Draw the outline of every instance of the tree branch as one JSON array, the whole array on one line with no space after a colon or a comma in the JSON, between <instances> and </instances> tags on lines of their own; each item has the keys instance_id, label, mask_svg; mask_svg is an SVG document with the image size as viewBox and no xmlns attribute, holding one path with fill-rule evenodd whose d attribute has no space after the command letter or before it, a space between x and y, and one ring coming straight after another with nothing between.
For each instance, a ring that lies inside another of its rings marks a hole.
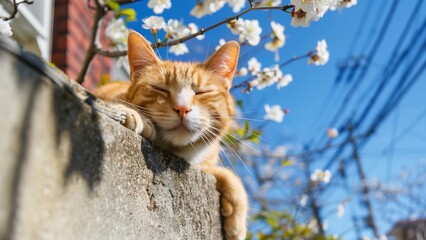
<instances>
[{"instance_id":1,"label":"tree branch","mask_svg":"<svg viewBox=\"0 0 426 240\"><path fill-rule=\"evenodd\" d=\"M127 50L117 51L110 51L102 49L96 48L95 51L98 54L107 57L115 58L118 57L126 56L127 54Z\"/></svg>"}]
</instances>

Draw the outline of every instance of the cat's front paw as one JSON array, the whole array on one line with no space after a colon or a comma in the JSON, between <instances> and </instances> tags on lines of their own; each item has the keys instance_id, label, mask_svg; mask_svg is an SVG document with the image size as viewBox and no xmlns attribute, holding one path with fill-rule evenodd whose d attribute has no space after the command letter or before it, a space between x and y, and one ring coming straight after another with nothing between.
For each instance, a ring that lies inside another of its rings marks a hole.
<instances>
[{"instance_id":1,"label":"cat's front paw","mask_svg":"<svg viewBox=\"0 0 426 240\"><path fill-rule=\"evenodd\" d=\"M126 127L134 131L138 134L141 134L144 128L144 125L141 117L139 113L136 111L132 109L128 108L124 109L123 109L126 113L126 119L124 125Z\"/></svg>"},{"instance_id":2,"label":"cat's front paw","mask_svg":"<svg viewBox=\"0 0 426 240\"><path fill-rule=\"evenodd\" d=\"M224 219L224 227L227 240L244 240L246 237L246 212L247 204L244 197L240 198L236 192L231 193L226 193L222 194L221 205L221 212Z\"/></svg>"},{"instance_id":3,"label":"cat's front paw","mask_svg":"<svg viewBox=\"0 0 426 240\"><path fill-rule=\"evenodd\" d=\"M138 112L135 110L126 107L120 109L126 112L126 119L124 125L126 127L134 131L138 134L139 134L143 137L150 140L154 140L156 136L156 132L153 124L152 121L143 116Z\"/></svg>"}]
</instances>

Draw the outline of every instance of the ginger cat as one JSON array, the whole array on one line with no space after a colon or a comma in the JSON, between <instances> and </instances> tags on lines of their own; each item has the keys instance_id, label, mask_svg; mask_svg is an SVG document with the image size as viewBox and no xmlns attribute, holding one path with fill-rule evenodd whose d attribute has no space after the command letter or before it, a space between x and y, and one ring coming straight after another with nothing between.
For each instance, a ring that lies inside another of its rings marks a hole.
<instances>
[{"instance_id":1,"label":"ginger cat","mask_svg":"<svg viewBox=\"0 0 426 240\"><path fill-rule=\"evenodd\" d=\"M205 172L214 175L217 181L217 189L221 194L221 212L224 218L224 226L226 239L244 239L246 235L246 222L248 203L246 192L239 178L231 171L225 168L216 166L219 158L220 140L229 129L234 111L234 101L229 91L238 60L239 52L239 43L232 41L227 43L220 48L203 64L193 63L162 61L156 56L149 43L137 32L131 31L128 37L128 56L131 74L131 82L118 82L109 84L96 90L94 94L99 98L126 112L127 116L125 126L146 138L154 142L157 146L178 156Z\"/></svg>"}]
</instances>

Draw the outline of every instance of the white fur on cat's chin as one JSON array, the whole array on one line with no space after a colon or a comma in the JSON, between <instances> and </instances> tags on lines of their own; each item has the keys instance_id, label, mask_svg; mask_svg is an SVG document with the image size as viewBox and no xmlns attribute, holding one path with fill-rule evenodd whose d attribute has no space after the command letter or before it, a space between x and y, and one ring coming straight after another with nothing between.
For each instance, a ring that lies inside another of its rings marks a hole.
<instances>
[{"instance_id":1,"label":"white fur on cat's chin","mask_svg":"<svg viewBox=\"0 0 426 240\"><path fill-rule=\"evenodd\" d=\"M191 111L187 114L182 123L183 127L178 125L181 123L180 118L176 116L168 122L168 126L159 126L164 128L163 130L164 132L163 137L166 141L175 146L180 147L188 145L199 140L209 123L202 119L202 114L198 106L193 106ZM173 129L178 126L180 126L176 129Z\"/></svg>"}]
</instances>

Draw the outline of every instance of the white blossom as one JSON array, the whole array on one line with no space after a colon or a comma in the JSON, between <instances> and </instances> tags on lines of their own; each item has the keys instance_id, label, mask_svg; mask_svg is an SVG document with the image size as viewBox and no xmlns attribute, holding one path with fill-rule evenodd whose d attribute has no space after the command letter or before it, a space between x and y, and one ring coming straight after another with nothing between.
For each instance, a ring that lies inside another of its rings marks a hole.
<instances>
[{"instance_id":1,"label":"white blossom","mask_svg":"<svg viewBox=\"0 0 426 240\"><path fill-rule=\"evenodd\" d=\"M227 27L230 29L233 34L238 35L241 33L241 30L240 30L242 26L243 22L244 21L240 18L241 19L231 21L227 23Z\"/></svg>"},{"instance_id":2,"label":"white blossom","mask_svg":"<svg viewBox=\"0 0 426 240\"><path fill-rule=\"evenodd\" d=\"M4 36L10 37L13 33L11 30L11 28L9 24L9 21L4 21L0 19L0 34Z\"/></svg>"},{"instance_id":3,"label":"white blossom","mask_svg":"<svg viewBox=\"0 0 426 240\"><path fill-rule=\"evenodd\" d=\"M194 23L190 23L189 25L188 23L188 29L190 30L190 34L193 34L199 31L199 30L198 26ZM196 38L196 39L201 40L205 38L205 35L201 34L202 35L198 35Z\"/></svg>"},{"instance_id":4,"label":"white blossom","mask_svg":"<svg viewBox=\"0 0 426 240\"><path fill-rule=\"evenodd\" d=\"M281 87L285 87L287 86L292 82L293 78L291 74L287 74L283 76L278 79L277 88L278 89L283 88Z\"/></svg>"},{"instance_id":5,"label":"white blossom","mask_svg":"<svg viewBox=\"0 0 426 240\"><path fill-rule=\"evenodd\" d=\"M264 120L269 120L277 122L282 122L285 114L281 107L282 106L276 105L270 106L267 104L264 106L266 113L264 116Z\"/></svg>"},{"instance_id":6,"label":"white blossom","mask_svg":"<svg viewBox=\"0 0 426 240\"><path fill-rule=\"evenodd\" d=\"M126 71L130 72L129 64L128 59L128 57L126 56L122 56L124 57L120 57L116 58L115 65L116 63L117 67L126 69Z\"/></svg>"},{"instance_id":7,"label":"white blossom","mask_svg":"<svg viewBox=\"0 0 426 240\"><path fill-rule=\"evenodd\" d=\"M219 45L215 47L215 49L216 51L227 42L223 39L220 39L219 41Z\"/></svg>"},{"instance_id":8,"label":"white blossom","mask_svg":"<svg viewBox=\"0 0 426 240\"><path fill-rule=\"evenodd\" d=\"M223 0L205 0L202 2L198 2L195 7L191 10L190 15L200 18L204 16L209 14L209 15L216 12L222 8L226 2Z\"/></svg>"},{"instance_id":9,"label":"white blossom","mask_svg":"<svg viewBox=\"0 0 426 240\"><path fill-rule=\"evenodd\" d=\"M312 14L317 15L319 18L323 16L330 6L330 5L333 0L308 0L310 1L304 0L291 0L291 4L295 6L295 10L298 11L296 10L302 9L304 12Z\"/></svg>"},{"instance_id":10,"label":"white blossom","mask_svg":"<svg viewBox=\"0 0 426 240\"><path fill-rule=\"evenodd\" d=\"M310 20L306 18L306 12L304 12L300 9L297 11L293 10L291 13L292 18L291 23L291 24L293 27L297 27L301 26L304 27L308 27L310 22Z\"/></svg>"},{"instance_id":11,"label":"white blossom","mask_svg":"<svg viewBox=\"0 0 426 240\"><path fill-rule=\"evenodd\" d=\"M106 36L114 43L126 43L129 31L125 24L123 19L122 18L114 19L114 17L106 28L105 31Z\"/></svg>"},{"instance_id":12,"label":"white blossom","mask_svg":"<svg viewBox=\"0 0 426 240\"><path fill-rule=\"evenodd\" d=\"M300 204L302 207L306 206L308 199L309 199L307 195L305 194L303 195L302 196L300 200Z\"/></svg>"},{"instance_id":13,"label":"white blossom","mask_svg":"<svg viewBox=\"0 0 426 240\"><path fill-rule=\"evenodd\" d=\"M165 22L163 17L155 16L150 16L150 17L143 19L142 20L144 24L143 23L142 28L150 30L152 29L155 30L159 30L164 28L165 26Z\"/></svg>"},{"instance_id":14,"label":"white blossom","mask_svg":"<svg viewBox=\"0 0 426 240\"><path fill-rule=\"evenodd\" d=\"M181 43L176 45L171 46L169 50L170 52L175 54L177 56L185 54L189 52L189 51L185 43Z\"/></svg>"},{"instance_id":15,"label":"white blossom","mask_svg":"<svg viewBox=\"0 0 426 240\"><path fill-rule=\"evenodd\" d=\"M260 3L261 6L269 6L267 7L274 6L278 6L280 5L282 1L280 0L262 0Z\"/></svg>"},{"instance_id":16,"label":"white blossom","mask_svg":"<svg viewBox=\"0 0 426 240\"><path fill-rule=\"evenodd\" d=\"M387 240L388 239L386 235L382 234L384 235L381 235L379 239L382 240Z\"/></svg>"},{"instance_id":17,"label":"white blossom","mask_svg":"<svg viewBox=\"0 0 426 240\"><path fill-rule=\"evenodd\" d=\"M262 31L261 26L260 28L258 20L244 20L243 19L242 24L239 28L240 32L239 39L240 42L244 42L247 41L250 45L255 46L259 44L260 40L260 35Z\"/></svg>"},{"instance_id":18,"label":"white blossom","mask_svg":"<svg viewBox=\"0 0 426 240\"><path fill-rule=\"evenodd\" d=\"M256 86L258 90L261 90L272 85L278 81L283 77L283 74L278 65L276 65L271 68L266 67L261 71L257 74L257 79L256 79L250 83L250 86Z\"/></svg>"},{"instance_id":19,"label":"white blossom","mask_svg":"<svg viewBox=\"0 0 426 240\"><path fill-rule=\"evenodd\" d=\"M203 3L197 3L195 7L191 10L190 15L194 16L198 18L200 18L208 14L209 14L208 7L207 9Z\"/></svg>"},{"instance_id":20,"label":"white blossom","mask_svg":"<svg viewBox=\"0 0 426 240\"><path fill-rule=\"evenodd\" d=\"M245 67L243 67L239 69L235 72L236 77L237 76L246 76L248 73L248 69Z\"/></svg>"},{"instance_id":21,"label":"white blossom","mask_svg":"<svg viewBox=\"0 0 426 240\"><path fill-rule=\"evenodd\" d=\"M238 12L245 6L246 0L228 0L228 5L233 8L234 9L232 9L234 13L237 13Z\"/></svg>"},{"instance_id":22,"label":"white blossom","mask_svg":"<svg viewBox=\"0 0 426 240\"><path fill-rule=\"evenodd\" d=\"M163 13L164 9L170 9L171 7L171 0L149 0L148 5L149 8L153 9L153 10L155 14L159 14Z\"/></svg>"},{"instance_id":23,"label":"white blossom","mask_svg":"<svg viewBox=\"0 0 426 240\"><path fill-rule=\"evenodd\" d=\"M327 230L329 225L328 223L329 222L325 220L322 224L323 231L324 229L326 231Z\"/></svg>"},{"instance_id":24,"label":"white blossom","mask_svg":"<svg viewBox=\"0 0 426 240\"><path fill-rule=\"evenodd\" d=\"M280 48L284 46L285 43L284 26L280 24L273 21L271 22L271 26L273 34L272 41L265 44L265 48L268 50L273 52Z\"/></svg>"},{"instance_id":25,"label":"white blossom","mask_svg":"<svg viewBox=\"0 0 426 240\"><path fill-rule=\"evenodd\" d=\"M291 14L292 18L291 25L295 27L301 26L304 27L308 27L311 21L318 21L324 14L329 8L333 0L308 0L310 1L302 0L291 0L291 4L295 6Z\"/></svg>"},{"instance_id":26,"label":"white blossom","mask_svg":"<svg viewBox=\"0 0 426 240\"><path fill-rule=\"evenodd\" d=\"M327 49L327 44L325 40L322 40L318 42L316 48L315 47L316 53L313 55L312 55L308 61L309 64L322 65L326 64L328 62L329 58L329 53Z\"/></svg>"},{"instance_id":27,"label":"white blossom","mask_svg":"<svg viewBox=\"0 0 426 240\"><path fill-rule=\"evenodd\" d=\"M190 34L190 29L185 26L182 22L175 19L169 19L167 23L164 27L164 31L173 39L178 39L186 36Z\"/></svg>"},{"instance_id":28,"label":"white blossom","mask_svg":"<svg viewBox=\"0 0 426 240\"><path fill-rule=\"evenodd\" d=\"M337 208L337 209L336 213L337 217L341 218L344 214L345 212L345 205L344 203L340 203Z\"/></svg>"},{"instance_id":29,"label":"white blossom","mask_svg":"<svg viewBox=\"0 0 426 240\"><path fill-rule=\"evenodd\" d=\"M328 138L333 139L337 137L338 137L339 133L337 129L335 128L331 128L327 129L327 134Z\"/></svg>"},{"instance_id":30,"label":"white blossom","mask_svg":"<svg viewBox=\"0 0 426 240\"><path fill-rule=\"evenodd\" d=\"M271 154L272 157L279 158L284 158L287 154L288 148L289 147L285 145L281 145L276 147L275 147L272 153Z\"/></svg>"},{"instance_id":31,"label":"white blossom","mask_svg":"<svg viewBox=\"0 0 426 240\"><path fill-rule=\"evenodd\" d=\"M254 57L253 57L249 59L248 64L248 69L252 75L256 75L261 69L261 63Z\"/></svg>"},{"instance_id":32,"label":"white blossom","mask_svg":"<svg viewBox=\"0 0 426 240\"><path fill-rule=\"evenodd\" d=\"M349 8L354 6L357 5L357 0L332 0L330 4L330 10L335 11L333 10L345 8Z\"/></svg>"},{"instance_id":33,"label":"white blossom","mask_svg":"<svg viewBox=\"0 0 426 240\"><path fill-rule=\"evenodd\" d=\"M224 6L225 2L224 0L204 0L204 4L207 5L210 12L210 13L214 13L221 9Z\"/></svg>"},{"instance_id":34,"label":"white blossom","mask_svg":"<svg viewBox=\"0 0 426 240\"><path fill-rule=\"evenodd\" d=\"M324 183L329 183L331 179L331 172L328 170L322 171L324 170L318 169L317 168L314 172L314 173L311 174L310 179L312 182L317 183L323 182Z\"/></svg>"}]
</instances>

